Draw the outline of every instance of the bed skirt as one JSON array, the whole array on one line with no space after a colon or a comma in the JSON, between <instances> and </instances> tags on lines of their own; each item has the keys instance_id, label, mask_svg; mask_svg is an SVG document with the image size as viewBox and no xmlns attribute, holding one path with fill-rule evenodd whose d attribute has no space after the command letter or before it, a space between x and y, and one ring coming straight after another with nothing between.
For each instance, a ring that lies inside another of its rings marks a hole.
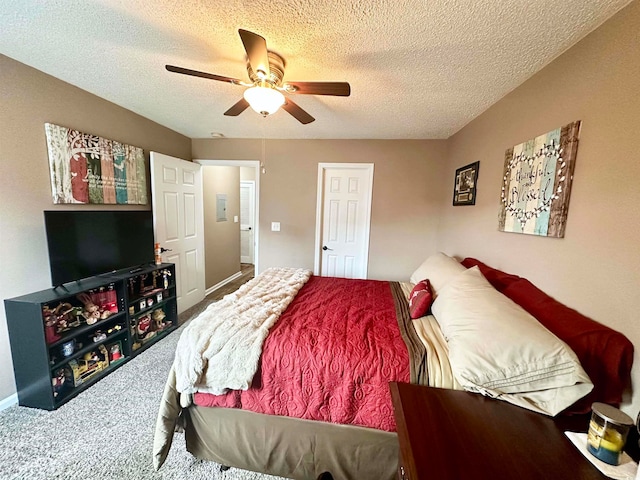
<instances>
[{"instance_id":1,"label":"bed skirt","mask_svg":"<svg viewBox=\"0 0 640 480\"><path fill-rule=\"evenodd\" d=\"M187 450L198 458L213 461L225 465L284 477L304 480L315 479L323 472L328 471L334 478L348 480L371 479L389 480L397 478L399 448L396 434L369 428L336 424L255 413L238 409L201 407L193 405L183 411L186 425L185 432Z\"/></svg>"}]
</instances>

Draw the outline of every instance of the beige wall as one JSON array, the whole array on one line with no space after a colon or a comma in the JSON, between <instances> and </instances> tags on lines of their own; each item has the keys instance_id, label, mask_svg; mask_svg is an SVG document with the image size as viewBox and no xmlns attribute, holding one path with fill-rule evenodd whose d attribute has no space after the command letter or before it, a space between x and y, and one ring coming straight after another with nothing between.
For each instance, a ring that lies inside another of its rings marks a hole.
<instances>
[{"instance_id":1,"label":"beige wall","mask_svg":"<svg viewBox=\"0 0 640 480\"><path fill-rule=\"evenodd\" d=\"M189 139L142 117L4 56L0 55L0 174L3 183L0 189L0 263L2 270L0 277L0 300L51 287L43 217L43 209L97 209L92 206L54 206L52 202L44 123L50 122L144 148L148 160L149 149L177 157L190 158L191 143ZM15 389L4 307L0 302L0 402L15 393Z\"/></svg>"},{"instance_id":2,"label":"beige wall","mask_svg":"<svg viewBox=\"0 0 640 480\"><path fill-rule=\"evenodd\" d=\"M234 216L240 216L240 168L223 166L203 166L204 227L205 233L205 282L207 290L240 271L240 223L234 223ZM227 221L217 221L217 213L216 194L227 194Z\"/></svg>"},{"instance_id":3,"label":"beige wall","mask_svg":"<svg viewBox=\"0 0 640 480\"><path fill-rule=\"evenodd\" d=\"M453 180L455 168L480 159L477 205L473 207L452 207L448 196L443 197L441 225L437 248L457 256L475 256L491 265L526 277L560 301L599 321L625 333L635 345L640 345L638 314L640 310L640 188L638 181L640 177L640 42L640 2L634 2L534 77L508 95L450 139L450 154L445 179ZM497 232L497 218L502 177L504 152L507 148L575 120L582 120L582 126L565 235L562 239ZM624 408L635 416L640 408L640 366L637 353L635 358L633 403Z\"/></svg>"},{"instance_id":4,"label":"beige wall","mask_svg":"<svg viewBox=\"0 0 640 480\"><path fill-rule=\"evenodd\" d=\"M370 243L369 278L405 280L435 246L439 204L445 188L440 181L446 152L446 141L412 140L406 141L384 140L267 140L265 148L265 172L260 179L260 269L276 266L292 266L313 269L314 259L318 163L326 162L355 163L375 163ZM261 140L214 139L194 139L192 143L193 157L199 159L259 160L261 156ZM271 232L270 227L273 221L281 222L281 232Z\"/></svg>"}]
</instances>

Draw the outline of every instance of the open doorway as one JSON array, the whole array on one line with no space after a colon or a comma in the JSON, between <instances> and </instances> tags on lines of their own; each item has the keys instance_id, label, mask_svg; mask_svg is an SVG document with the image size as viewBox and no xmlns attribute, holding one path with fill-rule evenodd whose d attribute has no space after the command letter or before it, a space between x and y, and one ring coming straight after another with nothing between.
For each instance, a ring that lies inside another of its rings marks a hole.
<instances>
[{"instance_id":1,"label":"open doorway","mask_svg":"<svg viewBox=\"0 0 640 480\"><path fill-rule=\"evenodd\" d=\"M259 270L259 207L260 161L216 160L198 159L193 161L203 166L205 205L205 235L209 235L210 241L205 243L207 265L207 294L238 279L242 275L246 275L249 269L257 274ZM218 241L224 234L224 229L235 231L236 243L221 248ZM234 171L233 177L236 181L223 183L214 181L207 186L206 182L207 172L214 172L210 176L219 178L225 176L228 171ZM237 266L223 274L217 271L211 272L213 267L220 267L220 264L228 264L230 259ZM241 184L251 185L242 189ZM224 208L229 208L225 216Z\"/></svg>"}]
</instances>

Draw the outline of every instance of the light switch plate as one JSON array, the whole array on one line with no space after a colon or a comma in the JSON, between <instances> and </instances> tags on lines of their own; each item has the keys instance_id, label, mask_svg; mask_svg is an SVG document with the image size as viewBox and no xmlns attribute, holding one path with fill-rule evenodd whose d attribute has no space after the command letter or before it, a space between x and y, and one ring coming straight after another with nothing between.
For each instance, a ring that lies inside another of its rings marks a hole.
<instances>
[{"instance_id":1,"label":"light switch plate","mask_svg":"<svg viewBox=\"0 0 640 480\"><path fill-rule=\"evenodd\" d=\"M238 223L239 222L239 218L236 214L234 217L234 223Z\"/></svg>"},{"instance_id":2,"label":"light switch plate","mask_svg":"<svg viewBox=\"0 0 640 480\"><path fill-rule=\"evenodd\" d=\"M280 222L272 222L271 226L271 230L275 232L279 232L280 230Z\"/></svg>"}]
</instances>

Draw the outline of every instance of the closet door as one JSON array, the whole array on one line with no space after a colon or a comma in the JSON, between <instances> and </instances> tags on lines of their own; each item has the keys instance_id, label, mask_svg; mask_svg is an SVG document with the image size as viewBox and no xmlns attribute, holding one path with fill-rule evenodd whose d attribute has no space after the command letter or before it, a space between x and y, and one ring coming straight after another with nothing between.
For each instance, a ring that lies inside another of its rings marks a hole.
<instances>
[{"instance_id":1,"label":"closet door","mask_svg":"<svg viewBox=\"0 0 640 480\"><path fill-rule=\"evenodd\" d=\"M373 178L373 164L320 164L318 186L317 239L317 253L320 257L316 262L315 273L324 276L367 279L370 222Z\"/></svg>"}]
</instances>

